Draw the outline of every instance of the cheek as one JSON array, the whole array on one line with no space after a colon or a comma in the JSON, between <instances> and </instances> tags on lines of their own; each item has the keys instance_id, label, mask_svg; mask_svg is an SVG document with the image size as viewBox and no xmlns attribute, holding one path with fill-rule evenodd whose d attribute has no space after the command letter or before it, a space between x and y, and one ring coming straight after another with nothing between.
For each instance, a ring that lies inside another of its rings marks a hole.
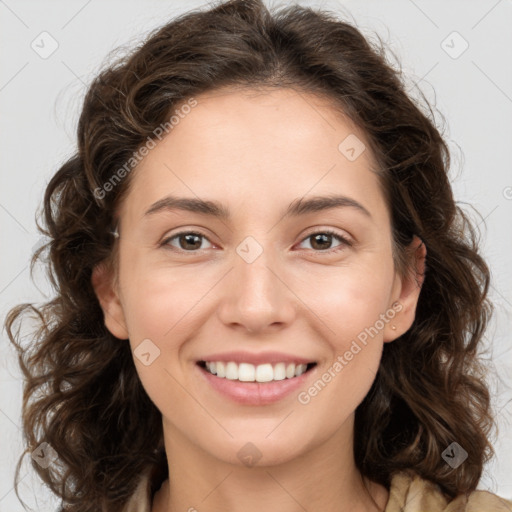
<instances>
[{"instance_id":1,"label":"cheek","mask_svg":"<svg viewBox=\"0 0 512 512\"><path fill-rule=\"evenodd\" d=\"M336 286L332 283L330 291L321 295L322 304L318 303L314 308L323 311L321 327L330 355L323 365L317 379L311 388L303 390L304 394L300 403L314 403L319 418L331 413L333 422L344 421L347 415L354 411L367 394L373 383L380 364L383 345L383 335L385 323L381 319L386 312L387 302L387 280L365 279L362 275L358 280L345 279Z\"/></svg>"},{"instance_id":2,"label":"cheek","mask_svg":"<svg viewBox=\"0 0 512 512\"><path fill-rule=\"evenodd\" d=\"M125 277L125 307L129 336L137 372L144 388L153 402L160 411L165 411L171 402L179 411L187 407L187 397L177 382L183 382L183 374L180 365L183 345L190 335L197 320L195 305L203 294L195 287L188 286L190 279L185 279L180 271L152 271L141 266L141 268L134 267ZM147 366L138 355L142 352L139 348L147 339L151 341L146 351L151 354L152 362Z\"/></svg>"},{"instance_id":3,"label":"cheek","mask_svg":"<svg viewBox=\"0 0 512 512\"><path fill-rule=\"evenodd\" d=\"M389 300L393 282L393 275L391 271L383 268L378 271L372 271L368 268L361 267L360 269L346 268L321 280L316 280L318 285L323 284L317 288L317 293L309 293L311 307L313 311L321 312L321 318L330 330L329 337L335 340L335 345L342 349L346 343L378 322L378 329L382 330L380 315L385 314L389 304Z\"/></svg>"},{"instance_id":4,"label":"cheek","mask_svg":"<svg viewBox=\"0 0 512 512\"><path fill-rule=\"evenodd\" d=\"M197 279L197 275L181 267L165 268L160 265L148 263L148 258L145 259L136 255L130 255L125 259L123 272L120 277L123 284L123 305L130 338L148 338L161 341L165 338L173 337L176 331L189 321L189 315L202 295L201 291L203 287Z\"/></svg>"},{"instance_id":5,"label":"cheek","mask_svg":"<svg viewBox=\"0 0 512 512\"><path fill-rule=\"evenodd\" d=\"M356 271L352 268L343 268L328 280L323 281L322 293L310 294L315 303L311 306L311 310L322 312L320 316L322 321L318 325L328 343L331 355L319 378L324 382L329 382L327 392L318 403L328 407L338 404L340 416L354 409L364 399L372 384L379 367L383 346L384 320L388 307L393 275L390 267L383 265L379 268L362 267ZM313 395L323 387L321 382L316 389L311 390Z\"/></svg>"}]
</instances>

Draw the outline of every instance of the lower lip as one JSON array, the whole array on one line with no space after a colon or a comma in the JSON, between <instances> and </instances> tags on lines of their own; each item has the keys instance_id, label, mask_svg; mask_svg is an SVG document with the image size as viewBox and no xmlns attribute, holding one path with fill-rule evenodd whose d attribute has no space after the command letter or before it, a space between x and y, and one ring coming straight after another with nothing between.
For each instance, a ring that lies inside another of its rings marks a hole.
<instances>
[{"instance_id":1,"label":"lower lip","mask_svg":"<svg viewBox=\"0 0 512 512\"><path fill-rule=\"evenodd\" d=\"M315 370L316 366L299 376L288 379L263 383L253 382L244 382L217 377L200 366L196 364L196 366L206 380L216 391L238 403L250 405L264 405L274 403L288 396L301 387Z\"/></svg>"}]
</instances>

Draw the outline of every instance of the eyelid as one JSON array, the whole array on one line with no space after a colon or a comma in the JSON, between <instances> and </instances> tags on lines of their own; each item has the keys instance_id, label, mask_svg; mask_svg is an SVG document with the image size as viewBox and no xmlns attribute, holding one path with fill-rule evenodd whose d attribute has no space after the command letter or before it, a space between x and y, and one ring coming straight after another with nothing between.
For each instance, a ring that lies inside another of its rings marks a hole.
<instances>
[{"instance_id":1,"label":"eyelid","mask_svg":"<svg viewBox=\"0 0 512 512\"><path fill-rule=\"evenodd\" d=\"M354 244L355 242L354 240L348 233L339 231L334 228L329 227L315 226L302 237L301 241L313 235L318 234L329 234L339 238L344 241L348 244Z\"/></svg>"}]
</instances>

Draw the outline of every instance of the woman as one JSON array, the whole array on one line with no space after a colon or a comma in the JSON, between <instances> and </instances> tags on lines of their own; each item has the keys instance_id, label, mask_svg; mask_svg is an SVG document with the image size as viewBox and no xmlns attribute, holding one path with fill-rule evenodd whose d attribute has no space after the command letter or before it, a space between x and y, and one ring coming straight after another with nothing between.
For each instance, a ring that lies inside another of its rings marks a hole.
<instances>
[{"instance_id":1,"label":"woman","mask_svg":"<svg viewBox=\"0 0 512 512\"><path fill-rule=\"evenodd\" d=\"M511 510L512 503L476 488L485 462L493 452L488 438L493 424L483 370L476 354L491 311L487 298L490 271L478 252L475 231L454 202L447 175L449 156L446 144L430 119L408 98L396 73L355 28L324 13L293 5L271 15L260 1L234 0L205 11L189 12L154 32L134 53L100 73L88 91L78 125L78 152L55 175L45 191L44 210L55 299L40 309L24 304L9 313L7 327L25 373L24 429L35 468L68 510L134 512L291 510L374 511ZM25 348L12 332L12 323L29 309L38 313L42 324L35 345ZM54 455L44 468L36 458L50 452Z\"/></svg>"}]
</instances>

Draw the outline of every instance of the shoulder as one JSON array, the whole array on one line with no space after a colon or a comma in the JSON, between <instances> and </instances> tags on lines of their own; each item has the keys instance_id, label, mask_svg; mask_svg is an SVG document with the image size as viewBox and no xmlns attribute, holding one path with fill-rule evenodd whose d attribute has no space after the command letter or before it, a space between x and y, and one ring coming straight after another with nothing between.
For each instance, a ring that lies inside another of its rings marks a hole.
<instances>
[{"instance_id":1,"label":"shoulder","mask_svg":"<svg viewBox=\"0 0 512 512\"><path fill-rule=\"evenodd\" d=\"M438 485L433 482L423 479L411 470L393 474L389 491L389 497L385 512L415 512L419 511L440 512L512 512L512 502L487 491L479 490L457 496L454 500L448 501Z\"/></svg>"},{"instance_id":2,"label":"shoulder","mask_svg":"<svg viewBox=\"0 0 512 512\"><path fill-rule=\"evenodd\" d=\"M512 512L512 501L500 497L487 491L479 490L458 496L453 501L448 501L437 484L428 480L423 479L411 470L393 474L389 491L389 498L384 512L484 512ZM151 512L152 504L150 473L146 472L141 475L134 493L121 512Z\"/></svg>"}]
</instances>

